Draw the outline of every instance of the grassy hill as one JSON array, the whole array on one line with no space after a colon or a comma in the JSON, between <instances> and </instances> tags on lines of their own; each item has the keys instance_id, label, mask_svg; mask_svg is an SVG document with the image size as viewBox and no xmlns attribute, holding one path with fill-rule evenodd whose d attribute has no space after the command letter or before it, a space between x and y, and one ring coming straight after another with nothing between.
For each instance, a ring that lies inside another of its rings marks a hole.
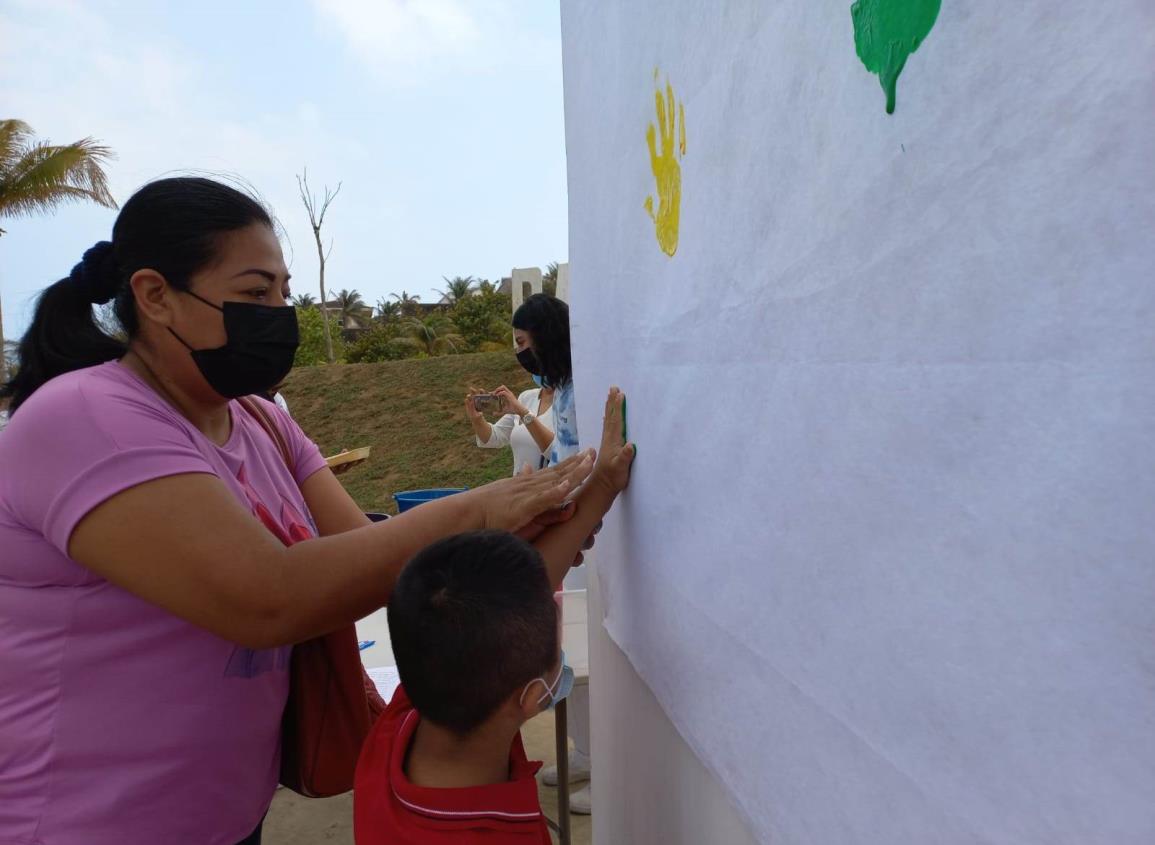
<instances>
[{"instance_id":1,"label":"grassy hill","mask_svg":"<svg viewBox=\"0 0 1155 845\"><path fill-rule=\"evenodd\" d=\"M430 487L474 487L512 474L512 455L509 449L495 450L477 448L462 403L470 385L488 390L505 383L515 394L534 385L511 353L505 351L392 362L295 368L282 391L296 420L326 455L363 446L372 446L371 459L340 476L341 482L364 510L396 513L393 492Z\"/></svg>"}]
</instances>

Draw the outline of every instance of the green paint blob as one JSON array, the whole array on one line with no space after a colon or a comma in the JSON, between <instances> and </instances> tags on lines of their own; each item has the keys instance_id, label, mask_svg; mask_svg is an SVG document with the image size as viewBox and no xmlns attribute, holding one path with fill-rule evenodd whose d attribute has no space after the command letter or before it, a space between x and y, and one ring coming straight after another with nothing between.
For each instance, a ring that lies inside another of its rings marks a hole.
<instances>
[{"instance_id":1,"label":"green paint blob","mask_svg":"<svg viewBox=\"0 0 1155 845\"><path fill-rule=\"evenodd\" d=\"M857 55L869 71L878 75L887 97L886 112L891 115L895 110L897 81L909 56L915 52L932 29L940 9L941 0L856 0L851 7Z\"/></svg>"}]
</instances>

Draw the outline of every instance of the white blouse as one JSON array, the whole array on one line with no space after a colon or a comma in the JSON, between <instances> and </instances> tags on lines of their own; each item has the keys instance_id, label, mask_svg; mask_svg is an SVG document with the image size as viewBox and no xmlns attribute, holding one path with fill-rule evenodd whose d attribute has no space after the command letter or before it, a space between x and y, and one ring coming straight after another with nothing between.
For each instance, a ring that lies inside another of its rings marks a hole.
<instances>
[{"instance_id":1,"label":"white blouse","mask_svg":"<svg viewBox=\"0 0 1155 845\"><path fill-rule=\"evenodd\" d=\"M511 413L503 416L492 424L492 429L489 441L483 442L476 437L477 446L484 448L504 448L507 444L512 447L514 459L514 476L528 465L534 471L548 464L553 442L544 450L540 449L526 426L522 424L519 416ZM553 413L547 413L544 417L538 414L541 390L536 388L522 392L519 396L519 402L535 415L546 428L553 432Z\"/></svg>"}]
</instances>

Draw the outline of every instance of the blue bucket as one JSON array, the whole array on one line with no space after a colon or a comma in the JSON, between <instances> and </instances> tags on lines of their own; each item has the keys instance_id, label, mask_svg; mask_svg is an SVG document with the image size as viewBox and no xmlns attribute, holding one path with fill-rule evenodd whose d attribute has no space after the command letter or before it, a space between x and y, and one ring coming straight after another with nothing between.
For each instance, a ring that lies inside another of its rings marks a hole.
<instances>
[{"instance_id":1,"label":"blue bucket","mask_svg":"<svg viewBox=\"0 0 1155 845\"><path fill-rule=\"evenodd\" d=\"M422 503L466 491L469 488L436 488L432 489L417 490L394 493L394 498L398 507L398 512L402 513Z\"/></svg>"}]
</instances>

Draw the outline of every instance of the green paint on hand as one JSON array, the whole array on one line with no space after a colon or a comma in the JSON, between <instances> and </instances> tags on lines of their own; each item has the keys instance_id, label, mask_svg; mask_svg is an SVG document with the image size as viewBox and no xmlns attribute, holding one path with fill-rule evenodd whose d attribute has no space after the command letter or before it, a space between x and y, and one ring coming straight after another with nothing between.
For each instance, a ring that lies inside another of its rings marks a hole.
<instances>
[{"instance_id":1,"label":"green paint on hand","mask_svg":"<svg viewBox=\"0 0 1155 845\"><path fill-rule=\"evenodd\" d=\"M887 97L886 112L891 115L895 110L897 81L909 56L916 51L933 27L941 6L941 0L856 0L851 7L855 36L856 52L868 71L877 74Z\"/></svg>"}]
</instances>

